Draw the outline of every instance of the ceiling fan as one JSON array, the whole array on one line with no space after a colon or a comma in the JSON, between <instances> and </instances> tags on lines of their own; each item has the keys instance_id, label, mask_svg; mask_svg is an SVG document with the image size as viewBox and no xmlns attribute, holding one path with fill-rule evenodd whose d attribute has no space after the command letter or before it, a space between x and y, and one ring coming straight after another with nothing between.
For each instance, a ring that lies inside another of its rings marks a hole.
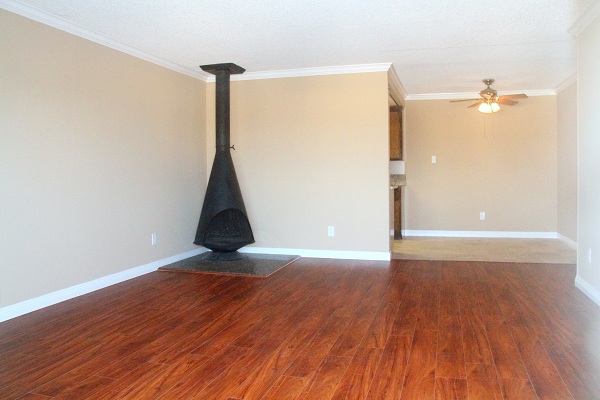
<instances>
[{"instance_id":1,"label":"ceiling fan","mask_svg":"<svg viewBox=\"0 0 600 400\"><path fill-rule=\"evenodd\" d=\"M498 96L497 91L490 87L494 80L495 79L484 79L483 83L487 85L487 88L479 92L481 98L454 100L450 102L475 101L475 103L467 107L468 108L479 106L478 111L485 113L492 113L500 110L500 104L512 106L518 103L518 102L512 99L525 98L529 97L525 94L513 94Z\"/></svg>"}]
</instances>

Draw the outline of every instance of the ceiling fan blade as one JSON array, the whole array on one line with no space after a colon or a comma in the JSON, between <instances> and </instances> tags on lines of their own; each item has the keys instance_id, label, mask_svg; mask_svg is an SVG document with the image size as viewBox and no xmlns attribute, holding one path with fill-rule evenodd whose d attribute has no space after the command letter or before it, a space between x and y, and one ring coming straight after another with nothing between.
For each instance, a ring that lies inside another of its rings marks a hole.
<instances>
[{"instance_id":1,"label":"ceiling fan blade","mask_svg":"<svg viewBox=\"0 0 600 400\"><path fill-rule=\"evenodd\" d=\"M527 98L529 97L525 94L508 94L510 95L505 95L499 96L499 98L504 99L508 99L523 98Z\"/></svg>"},{"instance_id":2,"label":"ceiling fan blade","mask_svg":"<svg viewBox=\"0 0 600 400\"><path fill-rule=\"evenodd\" d=\"M471 99L464 99L454 100L450 100L450 102L459 102L470 101L481 100L477 98L473 98Z\"/></svg>"},{"instance_id":3,"label":"ceiling fan blade","mask_svg":"<svg viewBox=\"0 0 600 400\"><path fill-rule=\"evenodd\" d=\"M519 102L512 100L501 97L498 99L497 99L496 103L500 104L509 105L509 106L517 104Z\"/></svg>"},{"instance_id":4,"label":"ceiling fan blade","mask_svg":"<svg viewBox=\"0 0 600 400\"><path fill-rule=\"evenodd\" d=\"M478 106L483 102L480 100L471 105L466 108L470 108Z\"/></svg>"}]
</instances>

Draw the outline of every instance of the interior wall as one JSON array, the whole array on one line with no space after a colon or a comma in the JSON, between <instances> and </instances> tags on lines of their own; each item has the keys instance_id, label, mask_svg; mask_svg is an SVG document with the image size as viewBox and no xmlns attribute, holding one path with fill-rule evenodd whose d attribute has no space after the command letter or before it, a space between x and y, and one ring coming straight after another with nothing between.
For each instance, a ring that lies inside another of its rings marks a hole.
<instances>
[{"instance_id":1,"label":"interior wall","mask_svg":"<svg viewBox=\"0 0 600 400\"><path fill-rule=\"evenodd\" d=\"M501 111L493 114L484 114L462 102L452 103L446 100L406 101L405 166L407 180L404 214L406 230L432 231L557 232L557 131L556 96L529 97L513 107L503 106ZM485 220L480 220L480 212L485 212ZM432 156L436 156L438 163L432 163Z\"/></svg>"},{"instance_id":2,"label":"interior wall","mask_svg":"<svg viewBox=\"0 0 600 400\"><path fill-rule=\"evenodd\" d=\"M600 52L597 47L600 42L600 17L596 17L578 37L578 149L579 153L578 224L578 253L577 270L578 278L584 280L590 288L600 295L600 185L600 156L600 114L595 106L597 94L600 90ZM591 250L591 261L589 258Z\"/></svg>"},{"instance_id":3,"label":"interior wall","mask_svg":"<svg viewBox=\"0 0 600 400\"><path fill-rule=\"evenodd\" d=\"M577 84L574 82L561 91L557 96L557 180L558 207L557 232L565 238L575 243L577 242L577 127Z\"/></svg>"},{"instance_id":4,"label":"interior wall","mask_svg":"<svg viewBox=\"0 0 600 400\"><path fill-rule=\"evenodd\" d=\"M347 251L389 252L389 174L387 74L382 72L262 80L232 81L231 86L231 143L236 146L232 156L256 242L253 247L270 248ZM209 84L208 93L208 164L212 163L214 151L214 84ZM335 226L335 236L328 237L328 226Z\"/></svg>"},{"instance_id":5,"label":"interior wall","mask_svg":"<svg viewBox=\"0 0 600 400\"><path fill-rule=\"evenodd\" d=\"M197 248L192 244L206 184L205 83L196 80L0 9L0 53L0 158L1 162L0 175L2 221L0 225L1 260L0 265L0 307L6 306ZM158 244L151 246L151 233L157 233Z\"/></svg>"}]
</instances>

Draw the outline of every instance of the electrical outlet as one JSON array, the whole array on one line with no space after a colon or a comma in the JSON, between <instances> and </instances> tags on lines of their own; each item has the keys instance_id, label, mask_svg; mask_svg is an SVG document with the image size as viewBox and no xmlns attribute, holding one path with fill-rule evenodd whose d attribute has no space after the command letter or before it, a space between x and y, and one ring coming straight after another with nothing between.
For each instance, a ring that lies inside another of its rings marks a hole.
<instances>
[{"instance_id":1,"label":"electrical outlet","mask_svg":"<svg viewBox=\"0 0 600 400\"><path fill-rule=\"evenodd\" d=\"M335 232L335 230L334 226L328 226L328 236L333 237Z\"/></svg>"},{"instance_id":2,"label":"electrical outlet","mask_svg":"<svg viewBox=\"0 0 600 400\"><path fill-rule=\"evenodd\" d=\"M592 249L588 249L588 263L591 264L592 262Z\"/></svg>"},{"instance_id":3,"label":"electrical outlet","mask_svg":"<svg viewBox=\"0 0 600 400\"><path fill-rule=\"evenodd\" d=\"M156 245L157 241L157 237L156 233L152 233L151 236L151 245L154 246Z\"/></svg>"},{"instance_id":4,"label":"electrical outlet","mask_svg":"<svg viewBox=\"0 0 600 400\"><path fill-rule=\"evenodd\" d=\"M485 212L480 212L480 220L485 220L486 217Z\"/></svg>"},{"instance_id":5,"label":"electrical outlet","mask_svg":"<svg viewBox=\"0 0 600 400\"><path fill-rule=\"evenodd\" d=\"M432 156L431 158L431 162L435 164L436 162L437 164L437 158L436 156Z\"/></svg>"}]
</instances>

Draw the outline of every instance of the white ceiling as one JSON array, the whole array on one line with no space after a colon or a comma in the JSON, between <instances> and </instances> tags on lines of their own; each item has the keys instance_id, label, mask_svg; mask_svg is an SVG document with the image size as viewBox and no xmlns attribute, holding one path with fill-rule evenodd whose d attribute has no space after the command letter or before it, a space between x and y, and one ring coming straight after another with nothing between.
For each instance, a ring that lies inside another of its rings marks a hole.
<instances>
[{"instance_id":1,"label":"white ceiling","mask_svg":"<svg viewBox=\"0 0 600 400\"><path fill-rule=\"evenodd\" d=\"M254 0L234 1L212 0L0 0L1 7L115 47L199 77L207 77L197 68L201 64L233 62L253 73L310 68L392 63L409 99L451 93L474 93L484 88L482 78L495 78L494 88L503 92L520 92L554 90L576 73L576 41L568 30L595 0L287 0Z\"/></svg>"}]
</instances>

